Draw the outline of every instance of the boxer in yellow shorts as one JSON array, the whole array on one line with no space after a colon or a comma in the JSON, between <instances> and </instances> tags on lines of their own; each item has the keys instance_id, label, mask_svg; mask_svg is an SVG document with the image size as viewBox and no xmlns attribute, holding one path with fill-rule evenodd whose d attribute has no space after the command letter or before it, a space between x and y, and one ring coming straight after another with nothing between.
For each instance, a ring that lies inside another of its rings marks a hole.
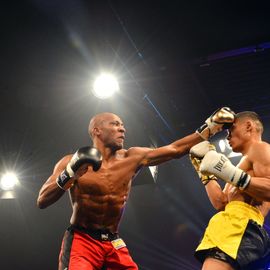
<instances>
[{"instance_id":1,"label":"boxer in yellow shorts","mask_svg":"<svg viewBox=\"0 0 270 270\"><path fill-rule=\"evenodd\" d=\"M190 153L190 158L202 181L205 186L207 194L212 204L219 212L211 218L200 243L195 252L195 256L203 263L202 270L260 270L267 269L267 260L269 263L270 247L270 242L268 234L263 227L264 219L270 208L270 145L262 140L263 126L262 122L259 117L255 112L246 111L236 114L234 123L229 129L229 133L227 138L231 147L234 152L242 153L243 156L237 167L232 164L225 155L216 152L214 147L210 143L206 141L191 148ZM224 180L226 184L222 190L216 179Z\"/></svg>"}]
</instances>

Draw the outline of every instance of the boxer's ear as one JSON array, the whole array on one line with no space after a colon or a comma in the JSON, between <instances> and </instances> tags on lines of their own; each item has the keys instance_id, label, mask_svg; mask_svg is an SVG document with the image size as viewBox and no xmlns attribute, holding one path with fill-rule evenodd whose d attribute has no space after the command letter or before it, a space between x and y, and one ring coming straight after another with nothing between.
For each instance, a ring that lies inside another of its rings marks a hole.
<instances>
[{"instance_id":1,"label":"boxer's ear","mask_svg":"<svg viewBox=\"0 0 270 270\"><path fill-rule=\"evenodd\" d=\"M246 131L251 132L253 128L253 123L249 120L247 120L246 123Z\"/></svg>"},{"instance_id":2,"label":"boxer's ear","mask_svg":"<svg viewBox=\"0 0 270 270\"><path fill-rule=\"evenodd\" d=\"M93 130L93 135L96 135L97 136L101 134L101 130L97 127L96 126Z\"/></svg>"}]
</instances>

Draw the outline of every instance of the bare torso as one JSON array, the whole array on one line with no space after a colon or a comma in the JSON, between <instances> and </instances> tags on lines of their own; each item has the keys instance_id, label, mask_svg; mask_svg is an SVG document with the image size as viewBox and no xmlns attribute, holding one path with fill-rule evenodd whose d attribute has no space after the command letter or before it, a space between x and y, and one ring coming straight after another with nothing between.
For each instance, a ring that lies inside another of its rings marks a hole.
<instances>
[{"instance_id":1,"label":"bare torso","mask_svg":"<svg viewBox=\"0 0 270 270\"><path fill-rule=\"evenodd\" d=\"M95 173L89 165L88 171L76 181L70 191L70 195L73 211L71 218L71 224L74 224L82 226L86 228L99 229L108 229L112 232L117 232L120 220L130 191L132 178L134 177L138 168L138 162L135 155L128 155L128 150L119 150L113 158L108 161L103 160L101 168Z\"/></svg>"},{"instance_id":2,"label":"bare torso","mask_svg":"<svg viewBox=\"0 0 270 270\"><path fill-rule=\"evenodd\" d=\"M242 201L247 203L259 209L263 215L265 217L268 213L270 209L270 203L268 202L259 201L253 198L246 193L231 185L227 184L227 189L228 201ZM256 149L256 146L249 151L249 153L242 158L238 166L246 172L251 176L261 177L265 177L267 175L265 169L265 168L261 162L258 157L259 153L254 152L254 148Z\"/></svg>"},{"instance_id":3,"label":"bare torso","mask_svg":"<svg viewBox=\"0 0 270 270\"><path fill-rule=\"evenodd\" d=\"M270 203L268 202L257 201L248 195L242 192L237 188L233 186L229 185L231 186L228 189L228 201L242 201L255 207L258 208L263 215L265 217L268 213L270 209Z\"/></svg>"}]
</instances>

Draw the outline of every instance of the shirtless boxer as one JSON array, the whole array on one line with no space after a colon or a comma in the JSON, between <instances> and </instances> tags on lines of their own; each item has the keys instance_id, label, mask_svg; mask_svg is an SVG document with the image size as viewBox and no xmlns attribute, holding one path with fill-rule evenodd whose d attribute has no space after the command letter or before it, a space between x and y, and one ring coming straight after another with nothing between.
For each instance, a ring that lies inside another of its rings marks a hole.
<instances>
[{"instance_id":1,"label":"shirtless boxer","mask_svg":"<svg viewBox=\"0 0 270 270\"><path fill-rule=\"evenodd\" d=\"M59 270L85 270L100 269L104 266L108 269L122 270L127 269L134 270L139 268L132 259L123 241L118 234L118 228L131 186L131 181L142 167L156 165L175 158L179 158L187 153L191 147L219 131L223 128L224 124L234 122L234 114L230 109L225 107L217 111L208 118L203 126L194 133L165 146L155 149L140 147L132 147L127 150L123 149L125 130L122 120L116 115L112 113L102 113L95 116L90 120L89 133L93 143L93 148L89 147L80 148L74 155L70 154L62 158L56 165L52 174L41 188L37 201L38 208L45 208L54 203L68 190L70 195L73 211L70 221L71 225L65 233L59 257Z\"/></svg>"},{"instance_id":2,"label":"shirtless boxer","mask_svg":"<svg viewBox=\"0 0 270 270\"><path fill-rule=\"evenodd\" d=\"M243 156L236 168L224 155L216 152L214 147L205 141L191 148L190 155L193 164L205 186L209 198L212 204L219 212L212 217L201 241L195 252L195 256L203 263L202 270L230 270L234 269L257 270L265 269L265 264L264 260L269 256L270 243L268 233L263 229L264 218L269 211L270 205L270 145L262 140L263 125L259 117L255 112L246 111L236 114L234 123L230 129L227 139L234 152L242 153ZM216 180L218 178L226 182L223 191Z\"/></svg>"}]
</instances>

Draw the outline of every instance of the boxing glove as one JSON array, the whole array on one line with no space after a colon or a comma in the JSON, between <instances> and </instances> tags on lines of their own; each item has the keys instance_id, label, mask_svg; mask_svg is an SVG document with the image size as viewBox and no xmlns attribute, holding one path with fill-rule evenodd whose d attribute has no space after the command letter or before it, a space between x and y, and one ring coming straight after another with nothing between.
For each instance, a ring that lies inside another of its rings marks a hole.
<instances>
[{"instance_id":1,"label":"boxing glove","mask_svg":"<svg viewBox=\"0 0 270 270\"><path fill-rule=\"evenodd\" d=\"M190 149L189 157L192 164L200 179L203 184L204 185L208 184L210 180L217 180L217 178L213 175L205 175L200 172L200 167L202 159L205 155L208 152L216 149L215 146L208 141L204 141L194 146Z\"/></svg>"},{"instance_id":2,"label":"boxing glove","mask_svg":"<svg viewBox=\"0 0 270 270\"><path fill-rule=\"evenodd\" d=\"M56 180L57 185L61 188L61 189L66 190L72 185L76 178L75 175L78 170L83 166L92 165L94 171L96 171L101 167L102 159L101 154L98 150L98 149L90 147L84 147L77 150L67 165L64 171L60 174Z\"/></svg>"},{"instance_id":3,"label":"boxing glove","mask_svg":"<svg viewBox=\"0 0 270 270\"><path fill-rule=\"evenodd\" d=\"M205 122L201 127L196 130L197 135L198 134L205 140L209 139L212 136L223 129L227 129L233 124L235 117L235 113L228 107L223 107L221 108L216 110Z\"/></svg>"},{"instance_id":4,"label":"boxing glove","mask_svg":"<svg viewBox=\"0 0 270 270\"><path fill-rule=\"evenodd\" d=\"M208 152L212 150L216 150L215 146L208 141L204 141L195 145L191 148L189 153L191 157L194 157L202 159L205 155Z\"/></svg>"},{"instance_id":5,"label":"boxing glove","mask_svg":"<svg viewBox=\"0 0 270 270\"><path fill-rule=\"evenodd\" d=\"M202 160L200 167L200 171L202 174L209 175L213 174L214 175L222 180L235 186L242 190L246 188L248 185L250 181L251 177L245 172L239 168L233 165L228 158L224 155L215 151L209 151Z\"/></svg>"}]
</instances>

